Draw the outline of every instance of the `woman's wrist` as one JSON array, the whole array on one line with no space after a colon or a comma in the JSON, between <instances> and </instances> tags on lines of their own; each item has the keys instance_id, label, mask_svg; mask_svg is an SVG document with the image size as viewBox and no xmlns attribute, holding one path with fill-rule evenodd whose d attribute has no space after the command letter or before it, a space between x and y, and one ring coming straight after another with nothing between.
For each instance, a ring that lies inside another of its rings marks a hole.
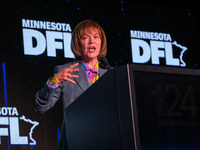
<instances>
[{"instance_id":1,"label":"woman's wrist","mask_svg":"<svg viewBox=\"0 0 200 150\"><path fill-rule=\"evenodd\" d=\"M49 80L48 85L49 87L54 88L58 87L61 83L57 78L55 73L54 76Z\"/></svg>"}]
</instances>

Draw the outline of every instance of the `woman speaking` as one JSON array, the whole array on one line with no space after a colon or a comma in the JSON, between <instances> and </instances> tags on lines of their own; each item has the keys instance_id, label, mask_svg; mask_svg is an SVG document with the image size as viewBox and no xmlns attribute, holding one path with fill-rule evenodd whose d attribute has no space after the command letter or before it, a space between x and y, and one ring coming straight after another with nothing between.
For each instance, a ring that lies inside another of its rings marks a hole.
<instances>
[{"instance_id":1,"label":"woman speaking","mask_svg":"<svg viewBox=\"0 0 200 150\"><path fill-rule=\"evenodd\" d=\"M63 109L65 109L78 97L90 86L102 76L107 70L107 69L99 67L99 62L100 58L105 56L107 52L107 43L105 34L103 30L100 25L96 22L89 20L84 20L77 25L73 31L72 35L71 46L72 51L76 59L72 62L61 65L55 67L53 77L49 78L42 89L36 93L35 105L34 106L35 110L39 113L43 113L53 107L58 100L62 100L63 104ZM60 139L58 145L58 150L66 150L67 148L65 128L64 121L61 128Z\"/></svg>"}]
</instances>

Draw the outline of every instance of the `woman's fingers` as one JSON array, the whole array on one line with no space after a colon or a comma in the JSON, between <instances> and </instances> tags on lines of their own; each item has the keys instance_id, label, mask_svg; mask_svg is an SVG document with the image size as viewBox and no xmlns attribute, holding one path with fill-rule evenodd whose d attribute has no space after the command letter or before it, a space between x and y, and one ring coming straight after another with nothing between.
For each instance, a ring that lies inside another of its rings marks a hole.
<instances>
[{"instance_id":1,"label":"woman's fingers","mask_svg":"<svg viewBox=\"0 0 200 150\"><path fill-rule=\"evenodd\" d=\"M71 83L75 84L77 83L73 80L69 78L68 78L64 81L72 82Z\"/></svg>"},{"instance_id":2,"label":"woman's fingers","mask_svg":"<svg viewBox=\"0 0 200 150\"><path fill-rule=\"evenodd\" d=\"M72 69L75 67L79 65L79 63L76 63L74 64L67 68Z\"/></svg>"},{"instance_id":3,"label":"woman's fingers","mask_svg":"<svg viewBox=\"0 0 200 150\"><path fill-rule=\"evenodd\" d=\"M56 74L57 79L61 81L61 82L66 81L76 84L74 83L76 82L71 79L69 78L79 78L79 76L77 75L73 75L74 72L78 72L80 70L78 69L72 69L75 67L79 65L79 63L76 63L72 65L67 68L64 69L60 72Z\"/></svg>"}]
</instances>

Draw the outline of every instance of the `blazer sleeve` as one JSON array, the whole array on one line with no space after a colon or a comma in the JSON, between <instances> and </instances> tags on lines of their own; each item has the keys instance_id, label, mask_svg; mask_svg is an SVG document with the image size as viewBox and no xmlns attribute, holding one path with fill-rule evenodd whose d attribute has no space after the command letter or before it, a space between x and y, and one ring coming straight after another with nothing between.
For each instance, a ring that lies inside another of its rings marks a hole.
<instances>
[{"instance_id":1,"label":"blazer sleeve","mask_svg":"<svg viewBox=\"0 0 200 150\"><path fill-rule=\"evenodd\" d=\"M55 103L60 99L61 93L61 89L59 85L58 87L53 89L53 88L48 87L47 83L48 83L49 79L44 85L42 89L37 92L36 94L34 106L35 111L39 113L44 113L55 105ZM57 72L61 71L59 67L55 67L54 72L54 73L58 73Z\"/></svg>"}]
</instances>

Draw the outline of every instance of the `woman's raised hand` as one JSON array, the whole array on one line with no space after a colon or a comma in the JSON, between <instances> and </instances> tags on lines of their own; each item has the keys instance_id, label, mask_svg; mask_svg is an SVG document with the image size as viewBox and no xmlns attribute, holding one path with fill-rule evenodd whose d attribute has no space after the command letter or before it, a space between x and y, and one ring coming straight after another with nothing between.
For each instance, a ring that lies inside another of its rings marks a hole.
<instances>
[{"instance_id":1,"label":"woman's raised hand","mask_svg":"<svg viewBox=\"0 0 200 150\"><path fill-rule=\"evenodd\" d=\"M70 78L79 78L79 76L77 75L73 75L74 72L78 72L80 70L78 69L74 69L75 67L79 65L79 63L76 63L72 65L67 68L66 68L59 72L55 74L56 78L61 82L66 81L73 83L73 84L77 83Z\"/></svg>"}]
</instances>

